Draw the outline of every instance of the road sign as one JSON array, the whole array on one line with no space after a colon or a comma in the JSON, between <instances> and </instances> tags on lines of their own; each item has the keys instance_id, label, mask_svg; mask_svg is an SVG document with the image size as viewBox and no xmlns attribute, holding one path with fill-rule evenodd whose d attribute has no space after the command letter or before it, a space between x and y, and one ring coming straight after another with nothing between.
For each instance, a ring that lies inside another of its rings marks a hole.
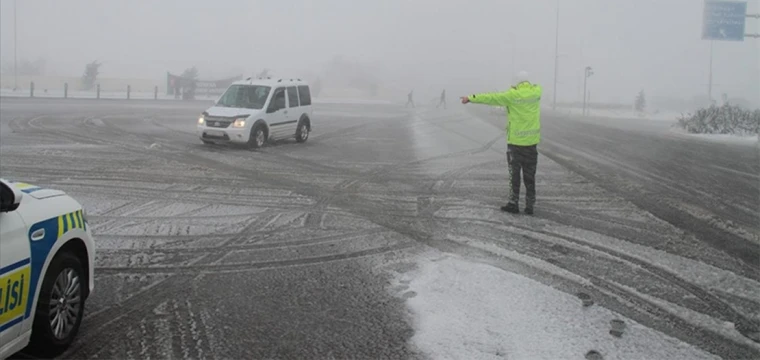
<instances>
[{"instance_id":1,"label":"road sign","mask_svg":"<svg viewBox=\"0 0 760 360\"><path fill-rule=\"evenodd\" d=\"M747 2L738 1L705 0L704 7L703 29L702 38L706 40L744 41Z\"/></svg>"}]
</instances>

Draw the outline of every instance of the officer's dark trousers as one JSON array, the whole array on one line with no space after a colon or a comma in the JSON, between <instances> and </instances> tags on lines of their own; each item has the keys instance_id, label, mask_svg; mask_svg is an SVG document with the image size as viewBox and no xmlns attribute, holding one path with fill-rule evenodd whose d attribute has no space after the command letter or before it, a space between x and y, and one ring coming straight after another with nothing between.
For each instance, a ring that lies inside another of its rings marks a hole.
<instances>
[{"instance_id":1,"label":"officer's dark trousers","mask_svg":"<svg viewBox=\"0 0 760 360\"><path fill-rule=\"evenodd\" d=\"M508 145L507 156L511 189L509 198L509 202L519 206L519 199L521 183L521 173L526 189L526 207L532 208L536 201L535 178L538 156L537 145L527 146Z\"/></svg>"}]
</instances>

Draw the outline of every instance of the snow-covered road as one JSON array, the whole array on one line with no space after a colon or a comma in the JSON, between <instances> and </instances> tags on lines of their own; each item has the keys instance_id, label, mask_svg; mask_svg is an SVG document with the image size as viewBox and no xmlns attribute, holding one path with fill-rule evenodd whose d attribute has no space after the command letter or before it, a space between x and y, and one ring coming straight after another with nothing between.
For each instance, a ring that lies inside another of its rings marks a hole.
<instances>
[{"instance_id":1,"label":"snow-covered road","mask_svg":"<svg viewBox=\"0 0 760 360\"><path fill-rule=\"evenodd\" d=\"M564 339L566 358L580 358L593 349L610 358L644 358L662 355L671 358L709 358L708 352L727 358L760 356L760 346L740 333L760 322L760 288L756 268L696 237L694 231L663 220L625 198L543 156L539 160L537 216L508 216L498 211L505 194L505 148L499 118L471 114L456 106L447 110L405 109L389 104L323 102L317 106L312 137L307 143L282 142L257 151L218 146L203 146L194 134L194 121L204 104L196 103L6 99L0 100L0 176L67 190L88 208L98 247L96 290L88 305L81 336L67 356L75 358L211 357L226 358L386 358L445 357L434 345L446 340L457 359L484 348L509 358L531 358L559 354L520 346L514 329L479 325L487 308L509 317L510 307L526 309L516 322L531 320L530 311L545 313L537 304L553 307L557 317L539 317L522 335L548 341ZM621 339L613 337L600 327L615 313L631 324ZM451 332L432 331L443 324L427 317L431 305L449 315L442 320L468 324L450 327ZM563 322L569 319L588 325L542 333L541 321ZM570 298L581 291L595 299L595 308L583 309ZM455 272L470 276L463 286L445 286ZM500 307L498 301L511 286L521 295ZM567 134L579 128L567 124Z\"/></svg>"}]
</instances>

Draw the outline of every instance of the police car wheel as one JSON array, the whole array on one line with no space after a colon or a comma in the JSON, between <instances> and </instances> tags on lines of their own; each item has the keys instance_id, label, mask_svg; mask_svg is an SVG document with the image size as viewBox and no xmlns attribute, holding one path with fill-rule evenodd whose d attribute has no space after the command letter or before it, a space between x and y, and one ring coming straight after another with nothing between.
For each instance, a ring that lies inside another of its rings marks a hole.
<instances>
[{"instance_id":1,"label":"police car wheel","mask_svg":"<svg viewBox=\"0 0 760 360\"><path fill-rule=\"evenodd\" d=\"M65 351L74 340L79 330L84 310L84 291L87 281L82 265L79 259L71 253L66 252L57 255L52 261L45 275L39 296L32 332L32 337L28 348L31 353L47 357L54 357Z\"/></svg>"},{"instance_id":2,"label":"police car wheel","mask_svg":"<svg viewBox=\"0 0 760 360\"><path fill-rule=\"evenodd\" d=\"M202 140L203 144L208 145L215 145L215 143L211 141L206 140Z\"/></svg>"}]
</instances>

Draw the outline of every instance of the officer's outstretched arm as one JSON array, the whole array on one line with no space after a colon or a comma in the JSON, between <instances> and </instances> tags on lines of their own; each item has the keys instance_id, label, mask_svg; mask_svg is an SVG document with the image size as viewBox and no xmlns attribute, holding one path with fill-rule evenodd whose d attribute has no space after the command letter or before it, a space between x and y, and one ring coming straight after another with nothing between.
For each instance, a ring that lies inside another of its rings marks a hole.
<instances>
[{"instance_id":1,"label":"officer's outstretched arm","mask_svg":"<svg viewBox=\"0 0 760 360\"><path fill-rule=\"evenodd\" d=\"M494 93L485 93L472 95L468 96L469 102L477 104L482 104L496 106L509 106L509 101L508 92L496 92Z\"/></svg>"}]
</instances>

